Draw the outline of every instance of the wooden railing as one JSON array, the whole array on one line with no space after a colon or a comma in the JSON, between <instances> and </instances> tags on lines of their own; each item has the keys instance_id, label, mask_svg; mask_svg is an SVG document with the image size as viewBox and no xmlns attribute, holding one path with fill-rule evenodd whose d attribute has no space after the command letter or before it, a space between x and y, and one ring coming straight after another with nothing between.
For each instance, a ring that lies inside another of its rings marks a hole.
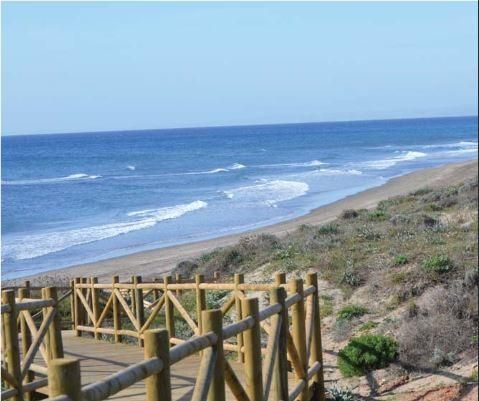
<instances>
[{"instance_id":1,"label":"wooden railing","mask_svg":"<svg viewBox=\"0 0 479 401\"><path fill-rule=\"evenodd\" d=\"M109 284L99 283L96 278L89 279L77 278L71 284L71 293L64 294L61 298L70 297L73 325L76 335L91 335L100 340L107 336L118 342L134 339L144 346L144 361L130 366L102 380L81 387L80 361L63 358L57 295L54 288L42 289L43 299L30 300L26 289L19 289L19 297L16 301L13 290L2 291L2 321L5 361L2 365L2 380L9 386L2 394L2 398L14 397L19 401L32 399L31 391L47 385L50 399L58 401L101 401L145 378L146 400L151 401L171 401L170 367L189 356L199 352L201 357L200 367L191 401L225 401L225 384L238 401L295 401L324 400L324 388L317 274L309 273L305 279L294 279L286 283L285 274L276 274L272 284L246 284L243 275L236 274L233 281L221 283L217 275L208 283L202 275L197 275L194 280L166 277L160 282L142 282L141 277L135 277L128 283L120 283L117 276ZM218 309L207 310L208 295L222 290L225 296ZM180 320L187 324L193 334L187 340L176 333ZM33 311L41 308L43 321L38 329L35 325ZM38 350L42 355L45 366L35 365L33 359ZM244 369L244 385L238 378L237 369ZM227 356L235 353L239 363L234 364ZM35 381L34 374L44 375ZM17 319L20 326L20 337L17 328ZM248 297L253 292L256 297Z\"/></svg>"},{"instance_id":2,"label":"wooden railing","mask_svg":"<svg viewBox=\"0 0 479 401\"><path fill-rule=\"evenodd\" d=\"M77 336L89 331L97 338L101 335L111 335L116 342L124 341L127 336L144 343L144 360L98 382L81 387L79 362L74 360L57 360L49 367L49 395L56 401L76 400L98 401L103 400L141 380L146 379L146 400L171 401L170 369L172 365L197 352L201 352L201 363L192 399L194 401L225 401L225 383L238 401L295 401L324 400L324 388L317 275L312 273L307 275L305 288L302 279L295 279L286 284L284 274L276 274L274 284L245 284L242 275L236 275L232 283L207 283L201 275L196 276L194 282L173 282L172 277L165 277L163 282L142 283L139 277L133 279L131 283L119 283L116 276L110 284L98 284L96 280L76 279L72 287L74 291L75 326ZM206 310L207 291L230 291L220 309ZM195 334L187 340L175 336L175 323L181 317ZM235 352L244 371L245 385L242 385L230 361L224 356L229 352ZM269 304L260 308L259 298L247 298L247 292L268 292ZM188 309L180 301L187 291L194 291L195 307ZM233 310L237 311L235 322L227 324L224 319ZM288 382L288 367L294 371L294 381ZM125 320L133 329L124 329ZM156 323L167 329L153 328ZM163 319L156 319L163 309ZM110 327L103 327L105 322L111 323Z\"/></svg>"},{"instance_id":3,"label":"wooden railing","mask_svg":"<svg viewBox=\"0 0 479 401\"><path fill-rule=\"evenodd\" d=\"M1 308L2 326L2 363L1 367L2 379L2 390L1 395L2 399L13 398L17 400L32 400L34 391L47 385L47 372L51 360L63 357L60 317L58 311L58 303L65 299L71 294L67 293L58 298L56 287L49 287L41 289L42 298L31 298L32 287L18 288L18 297L15 299L15 290L11 289L2 291L2 304ZM38 355L44 363L38 364L33 362Z\"/></svg>"}]
</instances>

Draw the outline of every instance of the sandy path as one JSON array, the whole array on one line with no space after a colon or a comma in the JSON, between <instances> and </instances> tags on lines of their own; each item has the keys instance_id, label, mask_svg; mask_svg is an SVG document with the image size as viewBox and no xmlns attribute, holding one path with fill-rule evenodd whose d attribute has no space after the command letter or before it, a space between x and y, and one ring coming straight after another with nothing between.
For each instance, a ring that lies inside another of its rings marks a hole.
<instances>
[{"instance_id":1,"label":"sandy path","mask_svg":"<svg viewBox=\"0 0 479 401\"><path fill-rule=\"evenodd\" d=\"M180 245L142 252L92 263L84 264L19 279L20 283L29 278L33 283L43 276L69 278L80 276L97 276L102 280L111 280L112 275L119 275L121 280L134 274L146 277L157 276L168 272L180 261L198 256L204 252L235 243L242 236L250 234L267 233L282 235L293 230L302 224L322 224L334 219L345 209L372 208L381 200L394 196L405 194L423 187L437 187L461 182L478 174L477 160L446 165L440 167L421 170L393 179L381 186L367 190L314 210L307 215L291 220L248 232ZM14 284L15 280L3 282L5 284Z\"/></svg>"}]
</instances>

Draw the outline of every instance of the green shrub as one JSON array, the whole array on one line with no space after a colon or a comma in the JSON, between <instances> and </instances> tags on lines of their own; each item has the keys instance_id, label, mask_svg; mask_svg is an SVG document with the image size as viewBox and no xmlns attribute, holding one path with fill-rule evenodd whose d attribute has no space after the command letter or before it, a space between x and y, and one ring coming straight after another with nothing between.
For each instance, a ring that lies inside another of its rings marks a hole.
<instances>
[{"instance_id":1,"label":"green shrub","mask_svg":"<svg viewBox=\"0 0 479 401\"><path fill-rule=\"evenodd\" d=\"M345 272L341 281L351 286L352 287L356 287L360 285L361 284L361 280L360 278L355 271L351 268L347 268Z\"/></svg>"},{"instance_id":2,"label":"green shrub","mask_svg":"<svg viewBox=\"0 0 479 401\"><path fill-rule=\"evenodd\" d=\"M357 399L355 395L348 389L343 389L336 387L334 387L330 389L329 388L330 400L335 401L356 401Z\"/></svg>"},{"instance_id":3,"label":"green shrub","mask_svg":"<svg viewBox=\"0 0 479 401\"><path fill-rule=\"evenodd\" d=\"M347 346L338 352L338 366L343 376L347 377L364 375L368 371L387 367L396 357L398 346L395 340L391 337L380 335L371 335L367 334L351 339Z\"/></svg>"},{"instance_id":4,"label":"green shrub","mask_svg":"<svg viewBox=\"0 0 479 401\"><path fill-rule=\"evenodd\" d=\"M275 252L274 257L275 259L280 260L285 260L293 258L297 253L297 251L293 245L288 245L286 248L280 249Z\"/></svg>"},{"instance_id":5,"label":"green shrub","mask_svg":"<svg viewBox=\"0 0 479 401\"><path fill-rule=\"evenodd\" d=\"M423 269L427 271L435 272L440 273L446 273L450 271L454 268L453 262L447 256L443 255L436 255L438 256L433 256L423 260L422 265Z\"/></svg>"},{"instance_id":6,"label":"green shrub","mask_svg":"<svg viewBox=\"0 0 479 401\"><path fill-rule=\"evenodd\" d=\"M406 256L402 255L396 255L394 259L394 265L397 266L403 265L408 263L408 260Z\"/></svg>"},{"instance_id":7,"label":"green shrub","mask_svg":"<svg viewBox=\"0 0 479 401\"><path fill-rule=\"evenodd\" d=\"M382 210L375 209L377 210L370 211L367 215L367 219L371 221L381 221L385 220L387 216L385 212Z\"/></svg>"},{"instance_id":8,"label":"green shrub","mask_svg":"<svg viewBox=\"0 0 479 401\"><path fill-rule=\"evenodd\" d=\"M328 224L321 226L317 231L317 233L320 235L324 235L337 234L339 231L338 226L335 224Z\"/></svg>"},{"instance_id":9,"label":"green shrub","mask_svg":"<svg viewBox=\"0 0 479 401\"><path fill-rule=\"evenodd\" d=\"M230 292L231 291L223 290L217 290L213 291L208 291L206 294L206 304L208 309L218 309L222 306Z\"/></svg>"},{"instance_id":10,"label":"green shrub","mask_svg":"<svg viewBox=\"0 0 479 401\"><path fill-rule=\"evenodd\" d=\"M372 226L366 225L364 225L357 228L357 236L364 241L375 241L381 239L381 234L375 230Z\"/></svg>"},{"instance_id":11,"label":"green shrub","mask_svg":"<svg viewBox=\"0 0 479 401\"><path fill-rule=\"evenodd\" d=\"M422 188L410 193L410 195L417 196L419 196L427 194L433 191L431 188L423 187L425 188Z\"/></svg>"},{"instance_id":12,"label":"green shrub","mask_svg":"<svg viewBox=\"0 0 479 401\"><path fill-rule=\"evenodd\" d=\"M342 319L351 320L351 319L356 317L360 317L367 313L368 311L367 309L360 305L356 305L352 304L353 305L348 305L344 306L341 310L339 310L337 315L338 319Z\"/></svg>"},{"instance_id":13,"label":"green shrub","mask_svg":"<svg viewBox=\"0 0 479 401\"><path fill-rule=\"evenodd\" d=\"M373 329L377 327L379 324L378 322L370 321L369 321L360 326L359 331L368 331Z\"/></svg>"}]
</instances>

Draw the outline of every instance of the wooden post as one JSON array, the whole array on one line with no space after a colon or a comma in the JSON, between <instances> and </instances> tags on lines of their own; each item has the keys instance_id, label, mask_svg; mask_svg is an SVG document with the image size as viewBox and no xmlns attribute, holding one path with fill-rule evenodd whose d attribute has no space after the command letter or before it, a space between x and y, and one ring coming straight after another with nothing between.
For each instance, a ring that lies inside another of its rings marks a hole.
<instances>
[{"instance_id":1,"label":"wooden post","mask_svg":"<svg viewBox=\"0 0 479 401\"><path fill-rule=\"evenodd\" d=\"M134 294L136 309L136 316L140 330L143 325L144 325L145 321L144 309L143 296L143 290L136 288L138 284L142 283L142 276L134 276L134 281L135 287ZM140 331L138 331L138 342L139 346L143 346L143 341L140 336Z\"/></svg>"},{"instance_id":2,"label":"wooden post","mask_svg":"<svg viewBox=\"0 0 479 401\"><path fill-rule=\"evenodd\" d=\"M97 322L100 316L100 289L96 288L95 289L95 284L98 284L98 278L93 276L90 280L91 284L91 293L92 305L92 309L94 320L93 324L95 328L94 337L97 341L101 338L101 334L97 331Z\"/></svg>"},{"instance_id":3,"label":"wooden post","mask_svg":"<svg viewBox=\"0 0 479 401\"><path fill-rule=\"evenodd\" d=\"M6 343L5 339L6 337L5 332L6 334L5 324L5 320L2 314L1 319L1 341L2 347L1 349L5 351L6 349Z\"/></svg>"},{"instance_id":4,"label":"wooden post","mask_svg":"<svg viewBox=\"0 0 479 401\"><path fill-rule=\"evenodd\" d=\"M50 344L51 344L50 338L51 332L49 327L44 337L44 341L46 352L48 359L48 360L52 359L52 355L51 351L52 351ZM47 293L46 288L42 288L41 291L41 295L43 300L49 299L49 297ZM50 309L50 307L43 307L42 310L43 320L45 320Z\"/></svg>"},{"instance_id":5,"label":"wooden post","mask_svg":"<svg viewBox=\"0 0 479 401\"><path fill-rule=\"evenodd\" d=\"M237 319L239 321L242 315L241 303L241 299L240 294L242 294L237 287L238 285L244 283L244 274L234 274L234 282L235 288L234 292L235 300L235 307ZM244 363L244 353L242 352L243 344L243 333L239 333L237 336L237 359L239 363Z\"/></svg>"},{"instance_id":6,"label":"wooden post","mask_svg":"<svg viewBox=\"0 0 479 401\"><path fill-rule=\"evenodd\" d=\"M166 327L168 331L170 338L175 337L174 312L174 305L171 300L167 295L168 289L168 285L171 284L171 276L165 276L164 279L165 302L165 319Z\"/></svg>"},{"instance_id":7,"label":"wooden post","mask_svg":"<svg viewBox=\"0 0 479 401\"><path fill-rule=\"evenodd\" d=\"M225 369L224 364L223 337L223 317L220 309L213 310L202 311L202 315L203 329L202 334L205 334L209 332L214 332L217 337L217 342L212 348L216 351L216 356L214 374L211 382L207 400L210 401L225 401L225 380L224 373Z\"/></svg>"},{"instance_id":8,"label":"wooden post","mask_svg":"<svg viewBox=\"0 0 479 401\"><path fill-rule=\"evenodd\" d=\"M200 284L204 282L204 275L200 274L195 275L196 293L196 314L198 325L199 333L203 332L202 329L202 311L206 310L206 295L205 291L199 288Z\"/></svg>"},{"instance_id":9,"label":"wooden post","mask_svg":"<svg viewBox=\"0 0 479 401\"><path fill-rule=\"evenodd\" d=\"M131 310L133 314L137 317L136 314L137 311L136 306L136 297L135 290L133 289L128 291L130 292L131 305ZM131 276L131 284L135 284L135 276Z\"/></svg>"},{"instance_id":10,"label":"wooden post","mask_svg":"<svg viewBox=\"0 0 479 401\"><path fill-rule=\"evenodd\" d=\"M176 273L175 278L175 280L177 284L181 284L182 282L182 275L180 273ZM182 294L182 290L181 289L177 289L176 291L176 295L179 299L180 298Z\"/></svg>"},{"instance_id":11,"label":"wooden post","mask_svg":"<svg viewBox=\"0 0 479 401\"><path fill-rule=\"evenodd\" d=\"M121 328L121 320L120 305L115 293L114 294L115 284L119 284L119 276L114 276L112 282L112 294L113 298L112 305L113 316L114 334L114 339L115 343L121 343L122 341L122 336L117 332L122 329Z\"/></svg>"},{"instance_id":12,"label":"wooden post","mask_svg":"<svg viewBox=\"0 0 479 401\"><path fill-rule=\"evenodd\" d=\"M258 298L243 298L241 302L242 314L243 319L250 316L255 320L254 324L252 328L245 331L243 336L245 353L244 351L245 375L246 393L247 393L250 401L263 401L262 363L259 311Z\"/></svg>"},{"instance_id":13,"label":"wooden post","mask_svg":"<svg viewBox=\"0 0 479 401\"><path fill-rule=\"evenodd\" d=\"M303 279L292 279L289 286L292 294L296 293L301 296L301 300L291 306L292 321L292 333L293 341L305 373L306 374L308 367L306 344L305 319L304 294L303 291ZM308 401L308 387L306 384L301 393L299 399L301 401ZM300 378L306 380L306 377Z\"/></svg>"},{"instance_id":14,"label":"wooden post","mask_svg":"<svg viewBox=\"0 0 479 401\"><path fill-rule=\"evenodd\" d=\"M279 286L286 283L286 275L285 273L281 273L277 272L274 277L275 279L275 285L279 287Z\"/></svg>"},{"instance_id":15,"label":"wooden post","mask_svg":"<svg viewBox=\"0 0 479 401\"><path fill-rule=\"evenodd\" d=\"M22 354L24 357L27 353L32 343L31 333L27 324L25 317L20 313L20 322L21 342L21 346ZM18 297L20 301L25 298L30 298L30 290L29 286L25 285L25 288L19 288L18 293ZM24 384L29 383L33 381L35 377L34 371L29 370L27 373L23 382ZM27 401L33 401L33 392L28 392L24 394L24 399ZM25 284L29 283L27 280Z\"/></svg>"},{"instance_id":16,"label":"wooden post","mask_svg":"<svg viewBox=\"0 0 479 401\"><path fill-rule=\"evenodd\" d=\"M44 289L45 293L45 297L48 299L53 299L55 302L54 306L48 307L47 309L50 313L52 310L55 314L52 322L48 330L49 346L49 354L51 359L63 358L63 348L61 332L61 321L60 316L58 310L58 306L57 299L58 301L57 290L55 287L48 287Z\"/></svg>"},{"instance_id":17,"label":"wooden post","mask_svg":"<svg viewBox=\"0 0 479 401\"><path fill-rule=\"evenodd\" d=\"M10 307L10 311L6 313L2 314L5 332L4 333L6 347L4 351L7 365L7 372L16 379L20 380L21 375L20 354L18 339L17 322L17 318L18 314L15 302L15 290L4 290L2 293L2 304L6 304ZM23 394L22 387L20 384L17 388L17 395L13 397L17 401L23 401Z\"/></svg>"},{"instance_id":18,"label":"wooden post","mask_svg":"<svg viewBox=\"0 0 479 401\"><path fill-rule=\"evenodd\" d=\"M75 298L76 300L75 293L75 281L71 279L70 284L71 291L70 298L71 318L71 324L72 330L75 330L76 315Z\"/></svg>"},{"instance_id":19,"label":"wooden post","mask_svg":"<svg viewBox=\"0 0 479 401\"><path fill-rule=\"evenodd\" d=\"M154 289L153 292L153 301L156 301L159 297L159 291L158 289ZM155 278L154 281L155 283L159 283L160 281L159 279Z\"/></svg>"},{"instance_id":20,"label":"wooden post","mask_svg":"<svg viewBox=\"0 0 479 401\"><path fill-rule=\"evenodd\" d=\"M82 401L81 390L80 362L76 359L65 359L52 359L49 364L48 369L48 387L49 397L51 398L62 395L68 396L71 401Z\"/></svg>"},{"instance_id":21,"label":"wooden post","mask_svg":"<svg viewBox=\"0 0 479 401\"><path fill-rule=\"evenodd\" d=\"M312 401L325 401L324 375L323 370L322 345L320 312L319 299L318 280L317 273L308 273L306 280L306 285L315 287L315 291L313 294L313 325L313 334L311 348L310 365L317 361L321 363L321 368L313 377L315 384L312 396Z\"/></svg>"},{"instance_id":22,"label":"wooden post","mask_svg":"<svg viewBox=\"0 0 479 401\"><path fill-rule=\"evenodd\" d=\"M81 317L81 310L82 306L77 293L76 291L77 289L75 285L76 284L80 284L82 279L78 277L74 279L74 288L73 286L74 294L74 305L75 311L74 316L75 334L78 338L82 335L81 331L77 329L77 326L83 324Z\"/></svg>"},{"instance_id":23,"label":"wooden post","mask_svg":"<svg viewBox=\"0 0 479 401\"><path fill-rule=\"evenodd\" d=\"M151 375L145 379L146 391L146 401L171 401L171 383L170 372L169 349L169 338L167 329L158 331L147 330L144 335L144 344L145 342L144 353L145 359L153 358L155 357L161 359L164 365L162 370L157 374Z\"/></svg>"},{"instance_id":24,"label":"wooden post","mask_svg":"<svg viewBox=\"0 0 479 401\"><path fill-rule=\"evenodd\" d=\"M215 283L219 283L221 280L221 272L217 271L215 271L214 274L214 281Z\"/></svg>"},{"instance_id":25,"label":"wooden post","mask_svg":"<svg viewBox=\"0 0 479 401\"><path fill-rule=\"evenodd\" d=\"M273 377L274 383L272 387L275 401L283 401L289 399L288 378L287 340L289 329L289 322L288 311L285 304L286 292L284 288L280 287L270 290L270 304L280 304L282 308L279 314L281 317L281 327L277 347L277 353L274 368L274 373Z\"/></svg>"},{"instance_id":26,"label":"wooden post","mask_svg":"<svg viewBox=\"0 0 479 401\"><path fill-rule=\"evenodd\" d=\"M81 318L82 324L87 325L88 325L89 319L89 317L84 306L82 306L81 311ZM82 288L81 291L84 297L87 301L87 305L88 303L88 295L87 293L88 289L86 288ZM88 284L88 280L89 281L87 277L82 277L81 279L81 283L84 284Z\"/></svg>"}]
</instances>

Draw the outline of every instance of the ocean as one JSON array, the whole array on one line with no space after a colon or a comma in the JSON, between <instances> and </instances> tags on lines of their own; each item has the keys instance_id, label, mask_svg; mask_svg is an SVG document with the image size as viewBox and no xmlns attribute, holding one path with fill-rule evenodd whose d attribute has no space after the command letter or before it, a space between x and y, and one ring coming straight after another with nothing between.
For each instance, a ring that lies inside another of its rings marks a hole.
<instances>
[{"instance_id":1,"label":"ocean","mask_svg":"<svg viewBox=\"0 0 479 401\"><path fill-rule=\"evenodd\" d=\"M146 250L236 233L294 218L306 214L313 209L366 189L383 184L391 178L419 169L478 157L478 117L443 118L250 126L18 136L3 136L2 144L2 280Z\"/></svg>"}]
</instances>

